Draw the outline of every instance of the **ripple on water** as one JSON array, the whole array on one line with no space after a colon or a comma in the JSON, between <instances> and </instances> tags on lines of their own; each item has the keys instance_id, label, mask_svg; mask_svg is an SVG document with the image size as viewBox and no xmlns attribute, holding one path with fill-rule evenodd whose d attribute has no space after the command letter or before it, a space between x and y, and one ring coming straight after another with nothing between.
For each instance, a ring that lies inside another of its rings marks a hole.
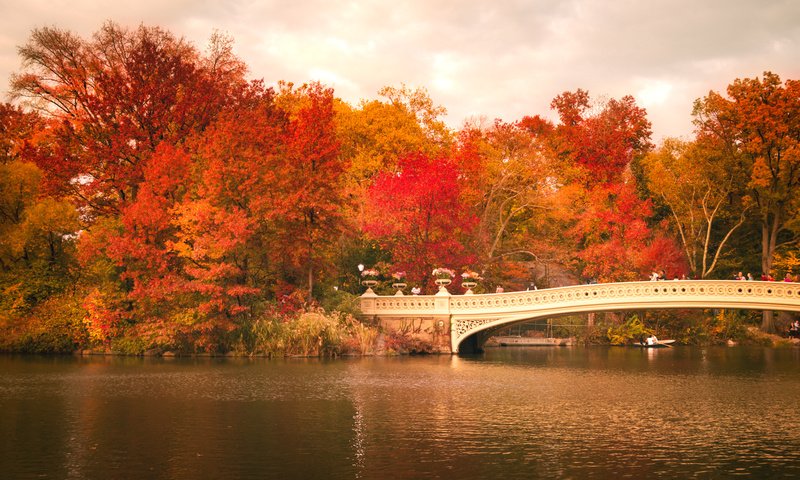
<instances>
[{"instance_id":1,"label":"ripple on water","mask_svg":"<svg viewBox=\"0 0 800 480\"><path fill-rule=\"evenodd\" d=\"M0 374L0 426L8 441L0 445L0 464L15 466L6 474L16 477L43 475L61 478L99 477L140 478L155 468L166 478L278 477L285 478L435 478L628 477L753 476L800 475L797 403L800 387L798 360L792 352L680 349L656 354L625 349L560 349L500 350L471 358L446 357L351 359L328 362L314 360L85 362L23 365L6 362Z\"/></svg>"}]
</instances>

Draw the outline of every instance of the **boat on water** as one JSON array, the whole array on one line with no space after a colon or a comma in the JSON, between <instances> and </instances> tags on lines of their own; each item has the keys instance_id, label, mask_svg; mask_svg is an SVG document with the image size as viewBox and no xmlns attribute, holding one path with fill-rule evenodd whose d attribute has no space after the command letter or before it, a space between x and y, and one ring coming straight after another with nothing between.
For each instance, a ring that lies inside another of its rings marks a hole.
<instances>
[{"instance_id":1,"label":"boat on water","mask_svg":"<svg viewBox=\"0 0 800 480\"><path fill-rule=\"evenodd\" d=\"M501 347L516 346L568 346L573 344L573 338L540 338L516 336L498 336L493 338Z\"/></svg>"},{"instance_id":2,"label":"boat on water","mask_svg":"<svg viewBox=\"0 0 800 480\"><path fill-rule=\"evenodd\" d=\"M633 345L637 346L644 348L665 348L670 346L675 343L675 340L669 339L667 340L656 340L651 343L644 341L635 344Z\"/></svg>"}]
</instances>

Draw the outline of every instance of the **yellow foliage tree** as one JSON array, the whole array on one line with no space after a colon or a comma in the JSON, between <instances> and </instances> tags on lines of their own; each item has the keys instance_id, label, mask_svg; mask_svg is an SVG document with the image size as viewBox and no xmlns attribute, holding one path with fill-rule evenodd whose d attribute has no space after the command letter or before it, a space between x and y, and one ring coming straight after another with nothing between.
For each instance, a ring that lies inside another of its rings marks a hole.
<instances>
[{"instance_id":1,"label":"yellow foliage tree","mask_svg":"<svg viewBox=\"0 0 800 480\"><path fill-rule=\"evenodd\" d=\"M657 200L668 208L693 275L704 279L711 274L732 235L745 222L746 214L753 203L745 192L746 174L741 167L741 156L727 151L710 137L704 137L692 143L672 138L665 140L661 147L645 156L641 163L648 190L654 194Z\"/></svg>"}]
</instances>

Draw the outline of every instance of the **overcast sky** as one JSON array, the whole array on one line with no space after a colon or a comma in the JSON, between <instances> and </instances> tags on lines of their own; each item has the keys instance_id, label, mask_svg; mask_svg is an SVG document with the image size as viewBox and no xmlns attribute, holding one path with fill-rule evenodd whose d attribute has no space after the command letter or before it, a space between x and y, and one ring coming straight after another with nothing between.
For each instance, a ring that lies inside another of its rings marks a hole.
<instances>
[{"instance_id":1,"label":"overcast sky","mask_svg":"<svg viewBox=\"0 0 800 480\"><path fill-rule=\"evenodd\" d=\"M236 53L249 65L251 78L263 78L269 85L281 80L301 83L316 79L334 88L337 96L351 103L376 98L378 89L385 85L425 87L435 103L448 109L447 123L457 129L470 117L500 118L509 122L534 113L555 119L549 105L553 97L566 90L587 89L593 99L632 95L648 112L656 143L666 136L691 136L691 102L712 90L721 91L736 78L760 76L765 69L777 73L783 79L800 79L800 0L677 0L563 1L443 0L375 1L296 0L274 1L244 0L138 0L134 2L77 0L0 0L0 80L6 93L10 74L21 68L16 48L26 42L33 28L54 25L88 37L107 20L134 27L141 23L163 27L203 48L215 29L234 37Z\"/></svg>"}]
</instances>

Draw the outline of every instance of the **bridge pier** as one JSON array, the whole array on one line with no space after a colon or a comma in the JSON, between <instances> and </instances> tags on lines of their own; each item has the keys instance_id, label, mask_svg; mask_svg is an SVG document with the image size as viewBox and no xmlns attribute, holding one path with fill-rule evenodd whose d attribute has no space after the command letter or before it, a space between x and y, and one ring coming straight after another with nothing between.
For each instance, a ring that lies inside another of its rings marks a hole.
<instances>
[{"instance_id":1,"label":"bridge pier","mask_svg":"<svg viewBox=\"0 0 800 480\"><path fill-rule=\"evenodd\" d=\"M434 353L453 353L451 347L452 334L451 330L450 295L445 289L432 296L393 296L389 297L379 296L370 290L361 296L360 301L362 316L373 320L385 336L412 344L416 342L417 346L428 348ZM394 306L402 306L401 310L385 315L382 311L387 300Z\"/></svg>"}]
</instances>

